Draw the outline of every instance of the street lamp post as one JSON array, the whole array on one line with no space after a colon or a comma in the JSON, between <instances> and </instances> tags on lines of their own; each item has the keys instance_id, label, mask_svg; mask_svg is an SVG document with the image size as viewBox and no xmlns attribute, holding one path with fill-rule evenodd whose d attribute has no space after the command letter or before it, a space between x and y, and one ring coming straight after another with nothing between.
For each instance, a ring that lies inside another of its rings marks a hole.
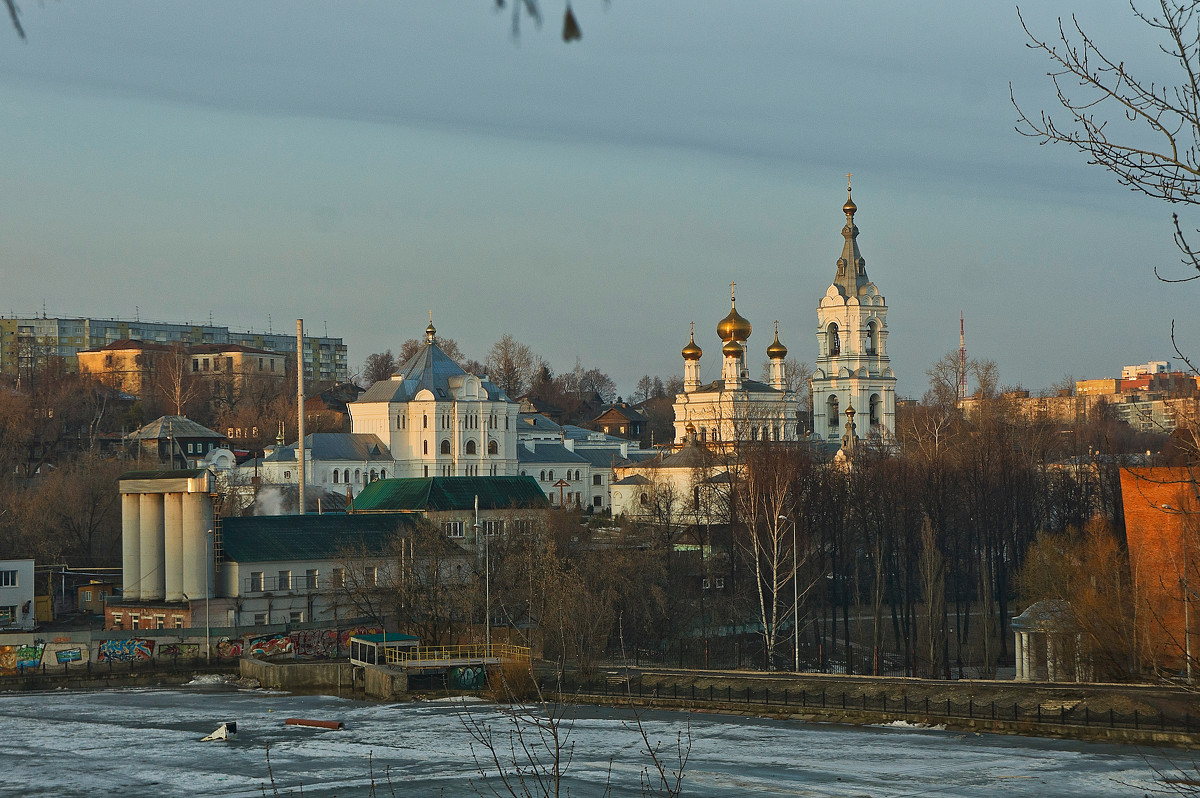
<instances>
[{"instance_id":1,"label":"street lamp post","mask_svg":"<svg viewBox=\"0 0 1200 798\"><path fill-rule=\"evenodd\" d=\"M793 570L792 574L793 590L793 626L794 648L794 671L799 673L799 636L798 613L798 569L796 524L792 520L793 532L793 543L792 550ZM779 520L786 521L791 520L784 516L779 516Z\"/></svg>"},{"instance_id":2,"label":"street lamp post","mask_svg":"<svg viewBox=\"0 0 1200 798\"><path fill-rule=\"evenodd\" d=\"M206 665L211 665L211 637L210 614L211 593L210 588L210 572L213 567L213 562L210 554L212 550L211 545L214 533L210 528L206 533L205 540L206 551L205 558L205 599L206 621Z\"/></svg>"},{"instance_id":3,"label":"street lamp post","mask_svg":"<svg viewBox=\"0 0 1200 798\"><path fill-rule=\"evenodd\" d=\"M485 592L485 656L490 656L490 553L490 543L489 536L484 535ZM479 537L482 531L482 527L479 522L479 497L475 495L475 518L474 527L477 545Z\"/></svg>"}]
</instances>

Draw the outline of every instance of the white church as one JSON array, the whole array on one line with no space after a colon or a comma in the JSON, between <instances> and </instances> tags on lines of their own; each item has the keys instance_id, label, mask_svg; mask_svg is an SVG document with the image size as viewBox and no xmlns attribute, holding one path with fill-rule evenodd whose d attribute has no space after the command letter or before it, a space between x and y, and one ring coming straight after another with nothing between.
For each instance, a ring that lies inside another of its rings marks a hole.
<instances>
[{"instance_id":1,"label":"white church","mask_svg":"<svg viewBox=\"0 0 1200 798\"><path fill-rule=\"evenodd\" d=\"M895 375L889 364L886 345L888 334L885 299L867 276L865 261L859 250L854 215L858 209L849 193L843 209L846 219L842 232L844 243L835 278L817 307L817 353L811 381L813 440L834 442L843 441L848 427L853 429L855 438L889 443L895 435ZM723 342L721 378L703 384L700 375L701 348L696 344L694 333L682 352L684 363L684 390L674 401L676 444L694 440L712 447L740 441L800 441L806 412L787 388L785 361L788 349L780 342L776 323L775 338L766 350L769 366L769 384L751 379L747 362L752 324L738 312L734 293L730 313L717 324L717 334Z\"/></svg>"}]
</instances>

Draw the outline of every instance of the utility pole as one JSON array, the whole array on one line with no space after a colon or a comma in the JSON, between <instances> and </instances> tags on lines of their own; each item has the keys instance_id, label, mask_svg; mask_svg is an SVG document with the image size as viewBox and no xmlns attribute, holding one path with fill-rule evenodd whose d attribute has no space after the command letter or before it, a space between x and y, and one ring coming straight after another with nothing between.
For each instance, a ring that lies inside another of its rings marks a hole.
<instances>
[{"instance_id":1,"label":"utility pole","mask_svg":"<svg viewBox=\"0 0 1200 798\"><path fill-rule=\"evenodd\" d=\"M296 323L297 365L297 391L298 441L297 448L299 491L299 515L305 515L305 485L306 479L304 439L305 435L304 400L304 354L303 320L298 318Z\"/></svg>"}]
</instances>

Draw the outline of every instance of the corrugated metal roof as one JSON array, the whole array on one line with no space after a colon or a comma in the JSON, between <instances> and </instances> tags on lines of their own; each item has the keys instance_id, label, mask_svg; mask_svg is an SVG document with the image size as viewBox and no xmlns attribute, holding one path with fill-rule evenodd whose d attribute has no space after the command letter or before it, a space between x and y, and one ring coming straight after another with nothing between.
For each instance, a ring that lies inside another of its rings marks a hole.
<instances>
[{"instance_id":1,"label":"corrugated metal roof","mask_svg":"<svg viewBox=\"0 0 1200 798\"><path fill-rule=\"evenodd\" d=\"M351 513L408 511L417 512L473 509L476 495L481 509L541 508L547 506L546 497L533 478L517 476L488 477L441 477L377 480L366 487L353 500Z\"/></svg>"},{"instance_id":2,"label":"corrugated metal roof","mask_svg":"<svg viewBox=\"0 0 1200 798\"><path fill-rule=\"evenodd\" d=\"M130 440L158 440L172 437L179 438L207 438L224 439L225 436L183 416L174 415L161 417L147 424L128 436Z\"/></svg>"},{"instance_id":3,"label":"corrugated metal roof","mask_svg":"<svg viewBox=\"0 0 1200 798\"><path fill-rule=\"evenodd\" d=\"M421 520L420 516L396 513L392 514L378 513L366 515L347 515L343 514L231 517L222 519L222 545L225 558L237 562L258 562L335 559L348 550L361 550L371 555L383 552L389 539L399 532L411 531Z\"/></svg>"},{"instance_id":4,"label":"corrugated metal roof","mask_svg":"<svg viewBox=\"0 0 1200 798\"><path fill-rule=\"evenodd\" d=\"M127 472L120 475L119 480L143 480L193 478L204 473L206 469L182 469L180 470L148 470Z\"/></svg>"}]
</instances>

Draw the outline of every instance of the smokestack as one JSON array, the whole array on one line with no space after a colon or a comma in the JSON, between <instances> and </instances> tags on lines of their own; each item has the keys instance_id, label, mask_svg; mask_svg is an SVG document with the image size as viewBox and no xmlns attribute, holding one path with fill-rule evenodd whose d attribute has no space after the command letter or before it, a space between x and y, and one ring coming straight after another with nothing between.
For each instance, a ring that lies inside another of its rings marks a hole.
<instances>
[{"instance_id":1,"label":"smokestack","mask_svg":"<svg viewBox=\"0 0 1200 798\"><path fill-rule=\"evenodd\" d=\"M306 478L304 441L305 437L304 398L304 368L303 351L304 347L303 326L303 319L297 319L297 365L298 443L297 449L298 461L299 487L299 514L303 515L305 511L305 488Z\"/></svg>"}]
</instances>

